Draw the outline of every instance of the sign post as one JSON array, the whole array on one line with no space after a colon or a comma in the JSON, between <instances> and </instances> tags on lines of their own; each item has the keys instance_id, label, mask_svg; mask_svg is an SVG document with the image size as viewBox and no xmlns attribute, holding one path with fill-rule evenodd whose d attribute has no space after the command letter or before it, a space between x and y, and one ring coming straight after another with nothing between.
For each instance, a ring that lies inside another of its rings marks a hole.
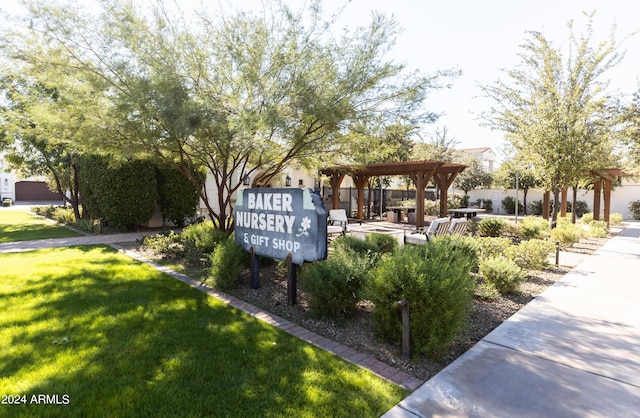
<instances>
[{"instance_id":1,"label":"sign post","mask_svg":"<svg viewBox=\"0 0 640 418\"><path fill-rule=\"evenodd\" d=\"M235 242L247 251L252 252L252 267L255 262L255 289L259 286L257 275L257 255L288 261L288 304L296 304L296 267L302 263L325 259L327 255L327 215L320 197L310 189L285 188L277 189L262 188L260 189L245 189L238 194L234 214ZM252 270L252 288L254 288L254 274Z\"/></svg>"}]
</instances>

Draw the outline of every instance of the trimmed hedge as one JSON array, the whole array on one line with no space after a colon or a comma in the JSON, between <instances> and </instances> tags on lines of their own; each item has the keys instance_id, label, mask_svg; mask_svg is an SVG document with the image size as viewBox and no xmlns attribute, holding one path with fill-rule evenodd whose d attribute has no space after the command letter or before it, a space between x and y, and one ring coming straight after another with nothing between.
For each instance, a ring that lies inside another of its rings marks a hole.
<instances>
[{"instance_id":1,"label":"trimmed hedge","mask_svg":"<svg viewBox=\"0 0 640 418\"><path fill-rule=\"evenodd\" d=\"M142 224L150 219L154 211L158 197L156 182L155 167L151 162L143 160L135 160L123 163L116 167L109 167L111 159L107 157L97 156L90 156L83 159L80 170L81 192L84 204L94 219L102 218L108 226L127 229Z\"/></svg>"}]
</instances>

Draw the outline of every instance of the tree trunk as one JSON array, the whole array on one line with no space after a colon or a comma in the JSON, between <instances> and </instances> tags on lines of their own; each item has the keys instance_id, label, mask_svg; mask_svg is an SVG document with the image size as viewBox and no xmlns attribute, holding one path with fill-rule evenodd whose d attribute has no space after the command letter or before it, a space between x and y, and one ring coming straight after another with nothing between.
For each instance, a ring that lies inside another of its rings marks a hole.
<instances>
[{"instance_id":1,"label":"tree trunk","mask_svg":"<svg viewBox=\"0 0 640 418\"><path fill-rule=\"evenodd\" d=\"M577 196L578 186L574 184L573 188L572 199L572 222L574 225L577 221L577 209L576 205L577 203Z\"/></svg>"},{"instance_id":2,"label":"tree trunk","mask_svg":"<svg viewBox=\"0 0 640 418\"><path fill-rule=\"evenodd\" d=\"M527 216L527 198L528 188L524 188L523 191L523 210L524 216Z\"/></svg>"}]
</instances>

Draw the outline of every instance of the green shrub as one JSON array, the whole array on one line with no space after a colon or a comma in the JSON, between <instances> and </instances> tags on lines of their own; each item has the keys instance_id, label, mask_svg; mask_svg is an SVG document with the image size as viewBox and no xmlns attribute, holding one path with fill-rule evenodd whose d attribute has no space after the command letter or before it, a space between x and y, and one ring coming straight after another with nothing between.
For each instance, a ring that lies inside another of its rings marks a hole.
<instances>
[{"instance_id":1,"label":"green shrub","mask_svg":"<svg viewBox=\"0 0 640 418\"><path fill-rule=\"evenodd\" d=\"M628 203L628 208L632 215L635 220L640 220L640 200L635 200L637 201L632 201Z\"/></svg>"},{"instance_id":2,"label":"green shrub","mask_svg":"<svg viewBox=\"0 0 640 418\"><path fill-rule=\"evenodd\" d=\"M524 272L513 260L500 256L489 258L480 262L479 269L481 275L487 283L491 284L500 293L505 294L514 292L518 287L520 283L524 281L526 277Z\"/></svg>"},{"instance_id":3,"label":"green shrub","mask_svg":"<svg viewBox=\"0 0 640 418\"><path fill-rule=\"evenodd\" d=\"M550 237L553 242L558 241L563 245L569 246L579 241L583 234L583 230L580 226L573 224L567 222L561 218L558 218L558 222L557 227L551 230Z\"/></svg>"},{"instance_id":4,"label":"green shrub","mask_svg":"<svg viewBox=\"0 0 640 418\"><path fill-rule=\"evenodd\" d=\"M533 201L528 204L529 208L530 212L529 210L530 215L537 216L541 216L542 214L543 208L543 204L542 200L536 200L538 201Z\"/></svg>"},{"instance_id":5,"label":"green shrub","mask_svg":"<svg viewBox=\"0 0 640 418\"><path fill-rule=\"evenodd\" d=\"M132 228L148 221L151 217L156 207L157 197L157 190L155 168L151 162L143 160L134 160L123 162L117 166L110 165L113 161L109 157L97 156L89 156L83 158L80 168L80 187L84 204L93 218L104 220L105 224L120 229Z\"/></svg>"},{"instance_id":6,"label":"green shrub","mask_svg":"<svg viewBox=\"0 0 640 418\"><path fill-rule=\"evenodd\" d=\"M488 217L482 219L478 224L478 235L485 237L498 237L501 235L507 224L505 220L501 218Z\"/></svg>"},{"instance_id":7,"label":"green shrub","mask_svg":"<svg viewBox=\"0 0 640 418\"><path fill-rule=\"evenodd\" d=\"M502 200L502 206L506 213L509 214L515 214L515 202L516 202L515 198L508 196ZM518 213L523 215L524 211L524 207L522 203L518 201Z\"/></svg>"},{"instance_id":8,"label":"green shrub","mask_svg":"<svg viewBox=\"0 0 640 418\"><path fill-rule=\"evenodd\" d=\"M164 257L175 258L179 258L183 256L184 252L184 248L181 241L181 236L173 231L159 233L151 236L146 236L142 238L141 243L142 248L151 250L156 253Z\"/></svg>"},{"instance_id":9,"label":"green shrub","mask_svg":"<svg viewBox=\"0 0 640 418\"><path fill-rule=\"evenodd\" d=\"M537 239L541 239L548 238L550 233L550 229L548 221L543 219L530 216L526 216L518 226L518 237L523 240Z\"/></svg>"},{"instance_id":10,"label":"green shrub","mask_svg":"<svg viewBox=\"0 0 640 418\"><path fill-rule=\"evenodd\" d=\"M80 220L74 223L75 228L79 229L80 230L98 234L101 233L100 226L94 220L84 219L80 219Z\"/></svg>"},{"instance_id":11,"label":"green shrub","mask_svg":"<svg viewBox=\"0 0 640 418\"><path fill-rule=\"evenodd\" d=\"M523 241L518 245L509 247L505 252L505 256L515 262L520 267L524 269L536 270L540 270L548 264L548 258L555 250L555 246L551 241L538 239L530 239L532 240Z\"/></svg>"},{"instance_id":12,"label":"green shrub","mask_svg":"<svg viewBox=\"0 0 640 418\"><path fill-rule=\"evenodd\" d=\"M199 202L199 196L197 190L191 182L173 165L156 166L156 175L158 190L158 196L160 209L165 217L170 220L176 225L183 228L187 220L192 219L195 215L197 206ZM194 178L199 178L194 170L191 171Z\"/></svg>"},{"instance_id":13,"label":"green shrub","mask_svg":"<svg viewBox=\"0 0 640 418\"><path fill-rule=\"evenodd\" d=\"M608 234L608 224L604 221L591 221L589 224L589 230L588 228L589 235L595 238L606 238Z\"/></svg>"},{"instance_id":14,"label":"green shrub","mask_svg":"<svg viewBox=\"0 0 640 418\"><path fill-rule=\"evenodd\" d=\"M477 243L477 252L479 260L484 260L492 257L496 257L502 255L507 249L513 245L512 241L508 238L496 237L481 237L475 239Z\"/></svg>"},{"instance_id":15,"label":"green shrub","mask_svg":"<svg viewBox=\"0 0 640 418\"><path fill-rule=\"evenodd\" d=\"M586 201L576 201L575 209L576 217L579 218L581 217L589 211L588 205ZM571 201L567 202L567 211L569 212L573 212L572 203Z\"/></svg>"},{"instance_id":16,"label":"green shrub","mask_svg":"<svg viewBox=\"0 0 640 418\"><path fill-rule=\"evenodd\" d=\"M623 218L622 214L618 213L611 213L610 216L610 223L609 221L610 226L614 226L619 225L623 222L624 218Z\"/></svg>"},{"instance_id":17,"label":"green shrub","mask_svg":"<svg viewBox=\"0 0 640 418\"><path fill-rule=\"evenodd\" d=\"M377 247L379 252L384 253L390 253L394 251L399 247L399 243L393 236L380 233L370 233L372 234L367 234L365 240L368 242L372 243Z\"/></svg>"},{"instance_id":18,"label":"green shrub","mask_svg":"<svg viewBox=\"0 0 640 418\"><path fill-rule=\"evenodd\" d=\"M371 241L363 240L350 236L340 236L332 241L331 245L336 252L354 252L358 254L377 253L381 250L379 248L375 243Z\"/></svg>"},{"instance_id":19,"label":"green shrub","mask_svg":"<svg viewBox=\"0 0 640 418\"><path fill-rule=\"evenodd\" d=\"M56 207L53 211L51 215L52 219L56 220L58 223L67 224L73 224L75 220L75 215L74 217L73 209L69 207Z\"/></svg>"},{"instance_id":20,"label":"green shrub","mask_svg":"<svg viewBox=\"0 0 640 418\"><path fill-rule=\"evenodd\" d=\"M435 239L427 245L419 246L404 246L394 253L381 259L371 273L367 288L368 297L375 305L374 319L378 333L384 340L400 345L402 331L401 312L397 301L407 300L409 304L411 327L411 346L414 353L423 354L435 359L443 355L454 339L465 326L467 317L471 307L475 281L470 275L470 269L472 262L465 252L446 239Z\"/></svg>"},{"instance_id":21,"label":"green shrub","mask_svg":"<svg viewBox=\"0 0 640 418\"><path fill-rule=\"evenodd\" d=\"M341 319L355 312L356 305L361 299L363 287L372 262L369 257L355 254L348 251L333 252L330 257L325 260L303 265L300 275L300 287L307 295L310 312L317 317L326 318Z\"/></svg>"},{"instance_id":22,"label":"green shrub","mask_svg":"<svg viewBox=\"0 0 640 418\"><path fill-rule=\"evenodd\" d=\"M184 229L181 235L181 240L184 246L185 252L190 258L198 258L203 256L203 255L212 253L220 242L226 240L228 237L225 232L215 227L213 221L204 221L189 226Z\"/></svg>"},{"instance_id":23,"label":"green shrub","mask_svg":"<svg viewBox=\"0 0 640 418\"><path fill-rule=\"evenodd\" d=\"M593 213L591 212L587 213L586 213L580 218L580 222L582 223L589 224L592 220L593 222Z\"/></svg>"},{"instance_id":24,"label":"green shrub","mask_svg":"<svg viewBox=\"0 0 640 418\"><path fill-rule=\"evenodd\" d=\"M434 240L446 240L452 247L455 251L463 253L470 261L470 267L472 271L477 271L479 259L479 249L480 241L476 238L465 235L462 236L458 235L445 235L434 238Z\"/></svg>"},{"instance_id":25,"label":"green shrub","mask_svg":"<svg viewBox=\"0 0 640 418\"><path fill-rule=\"evenodd\" d=\"M51 205L47 205L49 206L35 206L31 208L31 211L40 216L41 216L52 219L53 218L53 214L56 208Z\"/></svg>"},{"instance_id":26,"label":"green shrub","mask_svg":"<svg viewBox=\"0 0 640 418\"><path fill-rule=\"evenodd\" d=\"M211 264L209 271L209 276L213 282L213 286L218 289L223 291L232 289L241 284L241 275L242 269L248 259L242 247L234 242L231 237L219 242L214 252L209 256Z\"/></svg>"},{"instance_id":27,"label":"green shrub","mask_svg":"<svg viewBox=\"0 0 640 418\"><path fill-rule=\"evenodd\" d=\"M12 204L12 199L7 197L6 197L2 199L2 206L5 207L10 207Z\"/></svg>"}]
</instances>

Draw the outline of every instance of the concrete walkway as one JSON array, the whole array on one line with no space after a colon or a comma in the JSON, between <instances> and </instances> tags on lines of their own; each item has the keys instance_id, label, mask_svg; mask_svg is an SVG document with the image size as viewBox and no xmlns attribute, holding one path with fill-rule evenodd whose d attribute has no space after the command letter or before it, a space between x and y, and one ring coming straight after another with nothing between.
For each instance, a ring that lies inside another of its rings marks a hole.
<instances>
[{"instance_id":1,"label":"concrete walkway","mask_svg":"<svg viewBox=\"0 0 640 418\"><path fill-rule=\"evenodd\" d=\"M502 324L462 356L420 387L388 413L384 417L640 417L640 223L626 223L626 228L594 254L586 258L563 278Z\"/></svg>"},{"instance_id":2,"label":"concrete walkway","mask_svg":"<svg viewBox=\"0 0 640 418\"><path fill-rule=\"evenodd\" d=\"M59 238L55 238L39 240L0 243L0 253L7 252L20 252L33 250L41 248L48 248L63 247L81 245L110 244L125 242L132 242L142 238L145 235L152 235L152 233L145 233L135 232L133 233L127 233L104 235L90 235L77 237Z\"/></svg>"}]
</instances>

